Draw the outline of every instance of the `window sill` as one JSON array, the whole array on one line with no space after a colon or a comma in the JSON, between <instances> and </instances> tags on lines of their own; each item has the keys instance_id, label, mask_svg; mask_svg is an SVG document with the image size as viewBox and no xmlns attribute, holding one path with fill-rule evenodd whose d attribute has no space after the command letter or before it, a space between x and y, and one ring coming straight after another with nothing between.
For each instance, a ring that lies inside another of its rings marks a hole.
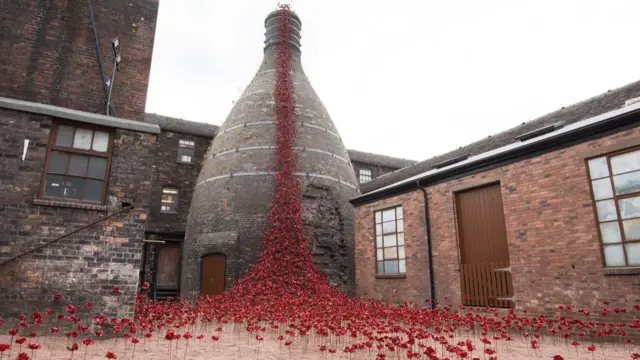
<instances>
[{"instance_id":1,"label":"window sill","mask_svg":"<svg viewBox=\"0 0 640 360\"><path fill-rule=\"evenodd\" d=\"M396 273L398 274L377 274L374 276L378 279L404 279L406 278L406 274L400 273Z\"/></svg>"},{"instance_id":2,"label":"window sill","mask_svg":"<svg viewBox=\"0 0 640 360\"><path fill-rule=\"evenodd\" d=\"M175 215L179 213L177 212L161 211L160 214L163 215Z\"/></svg>"},{"instance_id":3,"label":"window sill","mask_svg":"<svg viewBox=\"0 0 640 360\"><path fill-rule=\"evenodd\" d=\"M634 266L632 267L608 268L604 268L604 275L635 275L640 274L640 266Z\"/></svg>"},{"instance_id":4,"label":"window sill","mask_svg":"<svg viewBox=\"0 0 640 360\"><path fill-rule=\"evenodd\" d=\"M191 162L186 162L180 161L176 161L176 163L189 165L193 165L195 163Z\"/></svg>"},{"instance_id":5,"label":"window sill","mask_svg":"<svg viewBox=\"0 0 640 360\"><path fill-rule=\"evenodd\" d=\"M60 200L47 199L39 198L34 198L33 203L36 205L56 207L62 207L80 209L90 210L105 211L107 210L107 206L95 203L88 203L76 201Z\"/></svg>"}]
</instances>

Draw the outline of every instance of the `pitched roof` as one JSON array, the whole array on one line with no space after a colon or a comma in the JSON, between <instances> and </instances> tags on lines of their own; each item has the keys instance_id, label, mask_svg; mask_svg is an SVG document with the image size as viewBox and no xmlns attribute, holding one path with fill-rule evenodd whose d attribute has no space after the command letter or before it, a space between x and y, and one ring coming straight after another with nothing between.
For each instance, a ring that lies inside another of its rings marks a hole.
<instances>
[{"instance_id":1,"label":"pitched roof","mask_svg":"<svg viewBox=\"0 0 640 360\"><path fill-rule=\"evenodd\" d=\"M624 106L626 101L633 98L640 97L640 81L638 81L607 92L561 109L497 134L488 137L457 149L434 157L391 173L383 175L371 181L360 184L360 189L363 194L395 183L435 168L438 164L451 159L463 156L473 156L517 142L520 136L547 126L561 122L565 125L571 124Z\"/></svg>"},{"instance_id":2,"label":"pitched roof","mask_svg":"<svg viewBox=\"0 0 640 360\"><path fill-rule=\"evenodd\" d=\"M417 161L391 157L388 156L370 153L349 149L347 151L351 161L354 161L373 165L377 165L385 167L398 169L418 163Z\"/></svg>"},{"instance_id":3,"label":"pitched roof","mask_svg":"<svg viewBox=\"0 0 640 360\"><path fill-rule=\"evenodd\" d=\"M145 122L156 124L163 130L181 133L201 136L213 138L220 127L215 125L169 117L152 113L145 113Z\"/></svg>"}]
</instances>

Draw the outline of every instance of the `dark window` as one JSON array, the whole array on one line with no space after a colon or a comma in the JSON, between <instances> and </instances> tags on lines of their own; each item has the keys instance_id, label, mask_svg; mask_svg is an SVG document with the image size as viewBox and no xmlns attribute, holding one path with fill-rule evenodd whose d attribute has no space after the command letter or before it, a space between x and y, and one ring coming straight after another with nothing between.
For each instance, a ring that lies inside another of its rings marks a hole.
<instances>
[{"instance_id":1,"label":"dark window","mask_svg":"<svg viewBox=\"0 0 640 360\"><path fill-rule=\"evenodd\" d=\"M178 207L178 189L174 187L163 187L162 192L162 197L161 212L168 213L177 213Z\"/></svg>"},{"instance_id":2,"label":"dark window","mask_svg":"<svg viewBox=\"0 0 640 360\"><path fill-rule=\"evenodd\" d=\"M588 160L588 166L599 229L602 244L605 267L640 266L640 149L635 149L631 151L620 152Z\"/></svg>"},{"instance_id":3,"label":"dark window","mask_svg":"<svg viewBox=\"0 0 640 360\"><path fill-rule=\"evenodd\" d=\"M48 152L48 160L45 166L43 184L40 196L98 202L103 202L106 186L111 153L112 135L107 130L87 125L77 126L56 123L53 127Z\"/></svg>"},{"instance_id":4,"label":"dark window","mask_svg":"<svg viewBox=\"0 0 640 360\"><path fill-rule=\"evenodd\" d=\"M372 171L369 169L359 169L359 182L362 183L367 182L372 180Z\"/></svg>"},{"instance_id":5,"label":"dark window","mask_svg":"<svg viewBox=\"0 0 640 360\"><path fill-rule=\"evenodd\" d=\"M406 272L406 268L403 217L402 206L392 208L375 212L376 258L376 272L379 274L402 274Z\"/></svg>"},{"instance_id":6,"label":"dark window","mask_svg":"<svg viewBox=\"0 0 640 360\"><path fill-rule=\"evenodd\" d=\"M178 156L177 161L183 163L192 163L194 155L195 145L194 141L188 140L179 140Z\"/></svg>"}]
</instances>

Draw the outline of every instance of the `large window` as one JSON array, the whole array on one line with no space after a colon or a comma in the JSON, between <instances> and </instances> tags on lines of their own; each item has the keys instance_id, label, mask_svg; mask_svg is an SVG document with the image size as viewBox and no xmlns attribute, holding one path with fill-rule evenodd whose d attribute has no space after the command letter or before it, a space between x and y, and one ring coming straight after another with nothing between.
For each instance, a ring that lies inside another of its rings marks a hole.
<instances>
[{"instance_id":1,"label":"large window","mask_svg":"<svg viewBox=\"0 0 640 360\"><path fill-rule=\"evenodd\" d=\"M188 140L179 140L178 157L177 161L183 163L192 163L193 161L194 153L195 149L195 145L194 141Z\"/></svg>"},{"instance_id":2,"label":"large window","mask_svg":"<svg viewBox=\"0 0 640 360\"><path fill-rule=\"evenodd\" d=\"M96 202L102 202L105 194L111 153L111 134L106 130L90 126L74 126L63 124L54 124L49 146L44 178L40 196Z\"/></svg>"},{"instance_id":3,"label":"large window","mask_svg":"<svg viewBox=\"0 0 640 360\"><path fill-rule=\"evenodd\" d=\"M378 274L404 274L406 270L403 217L402 206L392 208L375 212L376 257L376 270Z\"/></svg>"},{"instance_id":4,"label":"large window","mask_svg":"<svg viewBox=\"0 0 640 360\"><path fill-rule=\"evenodd\" d=\"M163 187L162 192L162 197L161 212L168 213L177 213L178 209L178 194L179 192L177 188L173 187Z\"/></svg>"},{"instance_id":5,"label":"large window","mask_svg":"<svg viewBox=\"0 0 640 360\"><path fill-rule=\"evenodd\" d=\"M588 165L599 228L603 249L605 267L640 266L640 148L628 152L617 153L588 160Z\"/></svg>"},{"instance_id":6,"label":"large window","mask_svg":"<svg viewBox=\"0 0 640 360\"><path fill-rule=\"evenodd\" d=\"M367 182L372 180L372 171L369 169L359 169L359 182L362 183Z\"/></svg>"}]
</instances>

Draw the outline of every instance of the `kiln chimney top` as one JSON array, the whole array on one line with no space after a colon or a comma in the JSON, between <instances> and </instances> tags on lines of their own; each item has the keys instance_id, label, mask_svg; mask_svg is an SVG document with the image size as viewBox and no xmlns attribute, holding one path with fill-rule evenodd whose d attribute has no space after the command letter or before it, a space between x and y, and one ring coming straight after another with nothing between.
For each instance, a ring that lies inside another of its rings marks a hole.
<instances>
[{"instance_id":1,"label":"kiln chimney top","mask_svg":"<svg viewBox=\"0 0 640 360\"><path fill-rule=\"evenodd\" d=\"M265 45L264 49L265 51L269 48L281 42L280 31L282 30L280 21L282 15L286 16L289 29L289 45L300 54L301 48L300 34L301 30L301 21L298 15L293 11L286 9L280 9L270 13L265 20L265 27L266 31L265 36Z\"/></svg>"}]
</instances>

